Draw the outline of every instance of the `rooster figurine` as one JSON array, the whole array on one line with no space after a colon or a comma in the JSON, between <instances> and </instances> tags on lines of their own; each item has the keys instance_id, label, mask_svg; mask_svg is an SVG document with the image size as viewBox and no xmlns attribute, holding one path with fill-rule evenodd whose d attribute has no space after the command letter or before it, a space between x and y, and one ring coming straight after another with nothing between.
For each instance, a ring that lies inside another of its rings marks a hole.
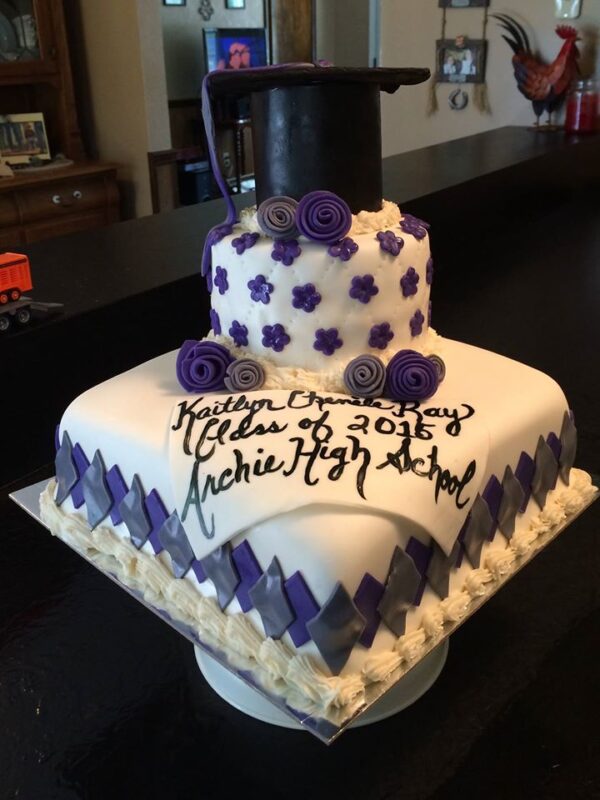
<instances>
[{"instance_id":1,"label":"rooster figurine","mask_svg":"<svg viewBox=\"0 0 600 800\"><path fill-rule=\"evenodd\" d=\"M518 89L532 104L536 118L536 128L540 123L540 117L545 111L548 115L547 125L550 127L552 113L558 108L564 98L568 88L579 72L577 62L579 52L576 43L579 37L577 31L572 27L564 25L557 26L556 33L564 42L558 55L552 63L547 65L541 62L532 52L526 31L515 19L505 14L493 14L501 26L509 35L501 35L513 51L512 62Z\"/></svg>"}]
</instances>

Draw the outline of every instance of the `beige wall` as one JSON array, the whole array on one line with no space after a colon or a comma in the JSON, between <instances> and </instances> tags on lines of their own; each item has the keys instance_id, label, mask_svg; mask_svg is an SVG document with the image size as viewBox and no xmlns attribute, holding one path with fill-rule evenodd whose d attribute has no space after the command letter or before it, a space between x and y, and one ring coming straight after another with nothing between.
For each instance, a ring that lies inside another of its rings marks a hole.
<instances>
[{"instance_id":1,"label":"beige wall","mask_svg":"<svg viewBox=\"0 0 600 800\"><path fill-rule=\"evenodd\" d=\"M495 20L489 19L487 38L489 42L487 76L491 114L482 114L474 107L471 96L469 104L464 111L454 111L448 106L449 84L438 85L439 111L429 118L426 114L428 85L402 88L394 95L382 96L382 123L384 155L399 153L506 125L530 125L534 119L531 104L517 90L511 63L512 52L500 36L501 32ZM381 66L413 66L435 68L435 41L440 35L441 15L437 0L381 0ZM557 55L562 43L553 31L559 21L554 18L554 3L549 0L531 0L509 3L492 0L490 10L507 13L525 23L533 45L538 46L544 59L551 60ZM585 74L598 73L598 44L600 20L600 0L583 0L583 15L573 23L582 34L583 65ZM481 37L482 9L460 9L447 12L447 39L462 33L474 38Z\"/></svg>"},{"instance_id":2,"label":"beige wall","mask_svg":"<svg viewBox=\"0 0 600 800\"><path fill-rule=\"evenodd\" d=\"M246 8L237 10L225 10L225 0L211 0L215 12L206 23L198 12L199 0L189 0L185 7L160 6L160 15L162 24L165 65L169 100L199 97L200 86L204 71L203 36L202 31L203 27L230 27L260 27L264 26L263 15L263 0L246 0Z\"/></svg>"},{"instance_id":3,"label":"beige wall","mask_svg":"<svg viewBox=\"0 0 600 800\"><path fill-rule=\"evenodd\" d=\"M148 151L170 148L170 139L164 65L161 49L160 15L158 3L144 0L80 0L82 24L89 79L94 131L99 159L119 163L118 176L122 187L125 216L142 216L151 213L150 187L147 160Z\"/></svg>"}]
</instances>

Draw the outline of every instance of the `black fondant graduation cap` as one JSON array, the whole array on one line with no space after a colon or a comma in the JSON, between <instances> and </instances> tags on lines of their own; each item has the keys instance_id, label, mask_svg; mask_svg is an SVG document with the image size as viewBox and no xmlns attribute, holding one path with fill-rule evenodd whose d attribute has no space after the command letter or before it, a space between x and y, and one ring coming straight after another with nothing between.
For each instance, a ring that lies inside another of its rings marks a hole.
<instances>
[{"instance_id":1,"label":"black fondant graduation cap","mask_svg":"<svg viewBox=\"0 0 600 800\"><path fill-rule=\"evenodd\" d=\"M277 195L286 195L297 199L314 190L329 190L344 198L354 214L361 210L380 210L382 197L380 91L394 92L402 85L417 84L428 79L430 72L426 69L351 68L293 64L264 68L218 71L208 75L212 98L251 94L251 107L257 203Z\"/></svg>"}]
</instances>

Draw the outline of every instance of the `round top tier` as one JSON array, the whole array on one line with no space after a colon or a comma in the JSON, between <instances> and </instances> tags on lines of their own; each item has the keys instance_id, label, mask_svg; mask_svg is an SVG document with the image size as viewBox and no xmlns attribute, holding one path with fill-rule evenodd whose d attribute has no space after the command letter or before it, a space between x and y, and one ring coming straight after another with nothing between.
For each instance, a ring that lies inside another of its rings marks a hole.
<instances>
[{"instance_id":1,"label":"round top tier","mask_svg":"<svg viewBox=\"0 0 600 800\"><path fill-rule=\"evenodd\" d=\"M380 91L394 92L402 85L419 83L430 77L427 69L340 68L309 65L281 65L276 67L214 72L209 75L210 92L213 97L250 93L253 135L254 167L258 203L273 196L284 195L298 199L314 190L328 190L343 198L354 212L380 210L382 201Z\"/></svg>"}]
</instances>

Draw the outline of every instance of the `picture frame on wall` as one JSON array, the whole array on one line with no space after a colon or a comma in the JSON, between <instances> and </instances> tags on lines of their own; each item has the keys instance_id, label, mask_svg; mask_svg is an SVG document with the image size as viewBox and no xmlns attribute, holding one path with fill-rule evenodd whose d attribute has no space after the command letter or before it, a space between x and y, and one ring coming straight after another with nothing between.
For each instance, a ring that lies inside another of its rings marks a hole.
<instances>
[{"instance_id":1,"label":"picture frame on wall","mask_svg":"<svg viewBox=\"0 0 600 800\"><path fill-rule=\"evenodd\" d=\"M444 39L436 41L436 81L442 83L483 83L485 79L486 56L487 42L483 39L470 39L460 36L455 39Z\"/></svg>"},{"instance_id":2,"label":"picture frame on wall","mask_svg":"<svg viewBox=\"0 0 600 800\"><path fill-rule=\"evenodd\" d=\"M25 165L38 160L50 161L51 157L43 113L31 113L4 115L0 116L0 159L11 165Z\"/></svg>"},{"instance_id":3,"label":"picture frame on wall","mask_svg":"<svg viewBox=\"0 0 600 800\"><path fill-rule=\"evenodd\" d=\"M438 6L442 8L474 8L489 7L490 0L438 0Z\"/></svg>"},{"instance_id":4,"label":"picture frame on wall","mask_svg":"<svg viewBox=\"0 0 600 800\"><path fill-rule=\"evenodd\" d=\"M228 10L238 10L246 8L246 0L225 0L225 8Z\"/></svg>"}]
</instances>

